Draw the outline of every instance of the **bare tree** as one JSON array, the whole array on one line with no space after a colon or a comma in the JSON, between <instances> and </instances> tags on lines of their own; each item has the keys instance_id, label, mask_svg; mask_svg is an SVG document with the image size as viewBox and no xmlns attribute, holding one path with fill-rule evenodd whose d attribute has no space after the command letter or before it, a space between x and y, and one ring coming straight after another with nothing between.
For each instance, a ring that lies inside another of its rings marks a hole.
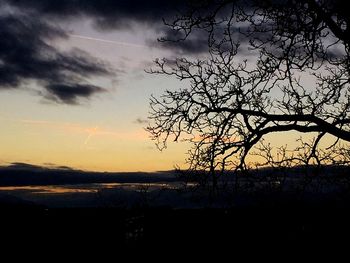
<instances>
[{"instance_id":1,"label":"bare tree","mask_svg":"<svg viewBox=\"0 0 350 263\"><path fill-rule=\"evenodd\" d=\"M219 173L231 169L247 169L247 157L251 154L257 154L264 158L267 164L310 164L347 163L349 159L350 125L350 91L349 78L350 18L342 1L317 0L244 1L224 0L213 0L193 5L187 13L178 16L171 22L166 23L175 33L176 39L164 38L159 41L175 41L179 44L189 39L192 34L206 35L208 42L208 53L196 58L159 59L155 61L156 67L150 70L151 73L173 76L187 84L185 88L174 90L167 90L161 97L151 97L151 125L147 128L160 148L164 148L169 140L188 140L193 146L189 153L189 161L190 169L210 172L215 185ZM262 140L269 134L292 131L313 135L310 141L301 140L298 148L290 150L285 149L278 155ZM323 145L329 141L333 138L329 145Z\"/></svg>"}]
</instances>

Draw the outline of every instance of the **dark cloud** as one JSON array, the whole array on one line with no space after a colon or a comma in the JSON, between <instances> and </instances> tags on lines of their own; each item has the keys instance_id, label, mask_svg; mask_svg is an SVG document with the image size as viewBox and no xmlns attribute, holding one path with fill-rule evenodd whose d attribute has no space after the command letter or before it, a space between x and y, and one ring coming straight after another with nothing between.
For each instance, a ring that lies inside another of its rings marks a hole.
<instances>
[{"instance_id":1,"label":"dark cloud","mask_svg":"<svg viewBox=\"0 0 350 263\"><path fill-rule=\"evenodd\" d=\"M27 169L25 170L29 169L34 170L42 169L42 167L35 165L26 163L18 162L14 162L12 163L8 166L7 167L5 166L0 166L1 169L7 168L8 169Z\"/></svg>"},{"instance_id":2,"label":"dark cloud","mask_svg":"<svg viewBox=\"0 0 350 263\"><path fill-rule=\"evenodd\" d=\"M51 169L66 170L75 170L71 167L67 166L58 165L54 163L48 162L43 163L43 166L40 167L45 168L43 167Z\"/></svg>"},{"instance_id":3,"label":"dark cloud","mask_svg":"<svg viewBox=\"0 0 350 263\"><path fill-rule=\"evenodd\" d=\"M187 55L189 54L194 55L202 53L208 51L208 39L206 38L199 39L201 38L197 39L186 39L186 41L173 41L161 42L161 46L166 49L172 50L181 55Z\"/></svg>"},{"instance_id":4,"label":"dark cloud","mask_svg":"<svg viewBox=\"0 0 350 263\"><path fill-rule=\"evenodd\" d=\"M43 91L39 93L49 99L62 103L77 104L81 98L88 98L105 90L104 88L91 85L87 79L97 76L110 76L112 71L106 64L77 49L70 52L61 52L51 44L58 39L69 37L58 25L63 21L80 19L84 17L91 19L99 30L110 30L130 28L133 23L140 23L157 27L162 25L162 18L171 17L184 6L184 1L172 0L168 1L156 0L149 1L139 0L120 0L116 1L108 0L24 0L0 0L0 89L23 88L34 81ZM180 47L185 51L196 50L190 42Z\"/></svg>"},{"instance_id":5,"label":"dark cloud","mask_svg":"<svg viewBox=\"0 0 350 263\"><path fill-rule=\"evenodd\" d=\"M57 39L63 39L69 36L58 25L63 21L72 21L84 18L90 18L98 30L109 30L128 29L135 23L151 26L158 32L166 37L175 36L173 31L163 25L162 18L171 21L177 13L186 8L188 1L168 0L170 1L154 0L147 1L141 0L58 0L0 0L0 89L9 88L22 88L33 82L43 89L41 94L46 98L62 103L76 104L83 98L89 98L95 94L106 91L103 87L98 87L89 83L90 78L98 76L112 76L112 70L104 63L84 52L76 49L69 52L62 52L52 45ZM178 54L197 54L207 50L207 37L200 32L192 34L188 41L174 42L162 42L160 46L171 50ZM149 41L149 45L155 45L154 41Z\"/></svg>"},{"instance_id":6,"label":"dark cloud","mask_svg":"<svg viewBox=\"0 0 350 263\"><path fill-rule=\"evenodd\" d=\"M141 0L98 0L100 1L92 0L10 0L11 5L27 10L37 12L45 16L60 18L75 18L80 15L92 18L97 26L104 29L114 29L128 26L129 21L136 21L144 23L160 23L162 18L175 14L175 12L183 7L186 1L172 0L162 1L164 0L151 0L147 1Z\"/></svg>"},{"instance_id":7,"label":"dark cloud","mask_svg":"<svg viewBox=\"0 0 350 263\"><path fill-rule=\"evenodd\" d=\"M38 13L43 17L60 21L64 18L73 20L82 17L87 17L91 19L98 30L111 30L130 29L136 23L153 27L157 31L167 38L171 36L173 39L176 34L175 30L170 30L169 27L164 26L163 19L167 21L172 21L176 15L187 9L190 1L180 0L170 0L166 1L160 0L151 0L147 1L141 0L102 0L98 1L94 0L63 0L59 1L45 0L12 0L11 5L27 12ZM200 35L194 35L190 40L176 43L174 42L161 43L160 47L174 50L179 53L183 54L203 52L206 45L206 40ZM150 46L155 46L156 39L149 41Z\"/></svg>"},{"instance_id":8,"label":"dark cloud","mask_svg":"<svg viewBox=\"0 0 350 263\"><path fill-rule=\"evenodd\" d=\"M78 98L82 97L87 98L91 96L96 93L105 92L106 90L100 87L92 85L84 84L76 84L72 83L74 84L49 84L45 87L46 89L49 93L47 97L48 98L55 101L60 102L62 102L68 104L76 104L78 100Z\"/></svg>"},{"instance_id":9,"label":"dark cloud","mask_svg":"<svg viewBox=\"0 0 350 263\"><path fill-rule=\"evenodd\" d=\"M59 171L62 170L64 171L69 170L74 170L73 168L66 166L60 166L55 164L49 163L45 163L44 166L35 165L27 163L19 162L15 162L11 163L7 166L0 166L0 172L6 170L17 170L34 171L59 170Z\"/></svg>"},{"instance_id":10,"label":"dark cloud","mask_svg":"<svg viewBox=\"0 0 350 263\"><path fill-rule=\"evenodd\" d=\"M203 30L199 30L193 31L191 35L184 41L181 40L185 37L182 31L175 31L169 27L165 27L162 31L160 40L158 41L155 39L148 39L148 44L153 47L161 47L173 51L179 55L194 55L209 51L208 50L208 33Z\"/></svg>"},{"instance_id":11,"label":"dark cloud","mask_svg":"<svg viewBox=\"0 0 350 263\"><path fill-rule=\"evenodd\" d=\"M55 98L56 101L67 103L77 103L79 98L88 98L97 92L101 92L103 89L86 84L86 79L92 76L103 76L112 75L112 70L103 62L78 49L75 49L69 52L61 52L48 43L54 40L67 37L65 33L58 27L51 24L39 18L26 14L20 14L18 13L14 15L6 14L0 15L0 88L15 88L24 87L31 81L36 81L43 89L48 98Z\"/></svg>"},{"instance_id":12,"label":"dark cloud","mask_svg":"<svg viewBox=\"0 0 350 263\"><path fill-rule=\"evenodd\" d=\"M149 121L146 119L141 118L137 118L134 122L137 124L148 124Z\"/></svg>"}]
</instances>

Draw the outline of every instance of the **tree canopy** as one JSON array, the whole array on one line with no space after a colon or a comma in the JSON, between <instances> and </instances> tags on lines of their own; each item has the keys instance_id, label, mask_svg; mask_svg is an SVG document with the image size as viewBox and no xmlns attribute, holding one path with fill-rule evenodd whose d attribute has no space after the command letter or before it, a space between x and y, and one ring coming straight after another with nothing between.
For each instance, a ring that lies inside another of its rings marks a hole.
<instances>
[{"instance_id":1,"label":"tree canopy","mask_svg":"<svg viewBox=\"0 0 350 263\"><path fill-rule=\"evenodd\" d=\"M179 44L188 41L193 36L205 37L208 46L207 52L200 55L156 60L156 66L150 70L151 73L173 76L187 84L183 89L167 90L159 97L151 97L150 125L147 129L160 148L166 147L168 140L188 140L192 145L189 156L190 168L196 170L218 171L247 168L247 157L251 154L260 155L261 164L275 165L347 163L349 159L347 142L350 142L350 90L349 79L350 18L343 1L317 0L265 0L261 1L209 0L193 2L189 9L165 24L172 30L172 38L168 36L159 40ZM297 148L291 149L283 145L274 150L264 139L268 134L292 131L312 135L312 139L300 138ZM327 136L334 139L324 141L329 144L321 147L322 141Z\"/></svg>"}]
</instances>

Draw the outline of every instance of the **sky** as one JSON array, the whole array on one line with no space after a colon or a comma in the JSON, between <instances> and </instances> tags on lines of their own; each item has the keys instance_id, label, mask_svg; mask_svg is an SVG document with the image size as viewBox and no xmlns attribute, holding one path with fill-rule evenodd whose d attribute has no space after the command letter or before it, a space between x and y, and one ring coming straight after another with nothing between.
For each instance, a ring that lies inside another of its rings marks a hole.
<instances>
[{"instance_id":1,"label":"sky","mask_svg":"<svg viewBox=\"0 0 350 263\"><path fill-rule=\"evenodd\" d=\"M175 165L184 165L186 145L179 143L170 145L164 152L158 150L146 131L149 100L151 94L156 95L169 88L177 88L180 84L174 80L146 73L144 69L151 68L153 59L186 52L186 47L169 49L157 43L156 39L164 33L162 18L173 15L172 1L165 5L162 1L134 1L0 1L0 102L0 165L6 165L13 162L22 162L40 165L64 165L79 169L97 171L152 171L173 169Z\"/></svg>"},{"instance_id":2,"label":"sky","mask_svg":"<svg viewBox=\"0 0 350 263\"><path fill-rule=\"evenodd\" d=\"M177 89L188 84L167 77L146 73L156 58L183 56L196 58L207 51L207 40L195 34L184 42L163 44L156 40L160 37L172 37L173 32L165 26L162 19L169 21L185 7L182 1L140 0L84 0L0 0L0 165L6 165L17 162L46 166L67 166L78 169L94 171L149 171L170 170L176 166L185 167L186 154L190 146L185 143L169 143L167 149L159 151L145 129L148 123L149 99L151 95L159 96L167 89ZM273 134L273 142L278 145L286 143L286 134Z\"/></svg>"}]
</instances>

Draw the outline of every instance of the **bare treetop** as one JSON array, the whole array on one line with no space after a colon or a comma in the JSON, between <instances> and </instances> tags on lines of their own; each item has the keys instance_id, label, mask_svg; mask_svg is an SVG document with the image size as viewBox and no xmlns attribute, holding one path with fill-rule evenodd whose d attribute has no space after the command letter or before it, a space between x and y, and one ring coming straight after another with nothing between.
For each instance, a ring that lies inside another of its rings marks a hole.
<instances>
[{"instance_id":1,"label":"bare treetop","mask_svg":"<svg viewBox=\"0 0 350 263\"><path fill-rule=\"evenodd\" d=\"M165 22L174 32L175 39L167 37L159 41L185 42L194 34L205 36L208 41L207 53L202 59L184 58L156 60L156 66L150 73L173 76L182 81L187 81L187 88L168 90L158 98L152 96L150 118L153 123L147 128L162 149L169 139L190 141L193 145L189 159L190 168L210 171L214 175L216 170L237 169L247 168L246 157L250 154L257 154L265 160L264 164L273 165L278 164L347 163L349 159L347 142L350 142L350 97L349 74L350 18L342 1L316 1L312 0L294 1L223 1L195 2L189 9L188 13L180 15L171 22ZM303 134L308 133L314 136L311 141L300 140L300 146L290 151L284 146L277 148L278 156L263 139L268 134L293 130ZM335 139L325 147L320 147L321 142L327 134Z\"/></svg>"}]
</instances>

